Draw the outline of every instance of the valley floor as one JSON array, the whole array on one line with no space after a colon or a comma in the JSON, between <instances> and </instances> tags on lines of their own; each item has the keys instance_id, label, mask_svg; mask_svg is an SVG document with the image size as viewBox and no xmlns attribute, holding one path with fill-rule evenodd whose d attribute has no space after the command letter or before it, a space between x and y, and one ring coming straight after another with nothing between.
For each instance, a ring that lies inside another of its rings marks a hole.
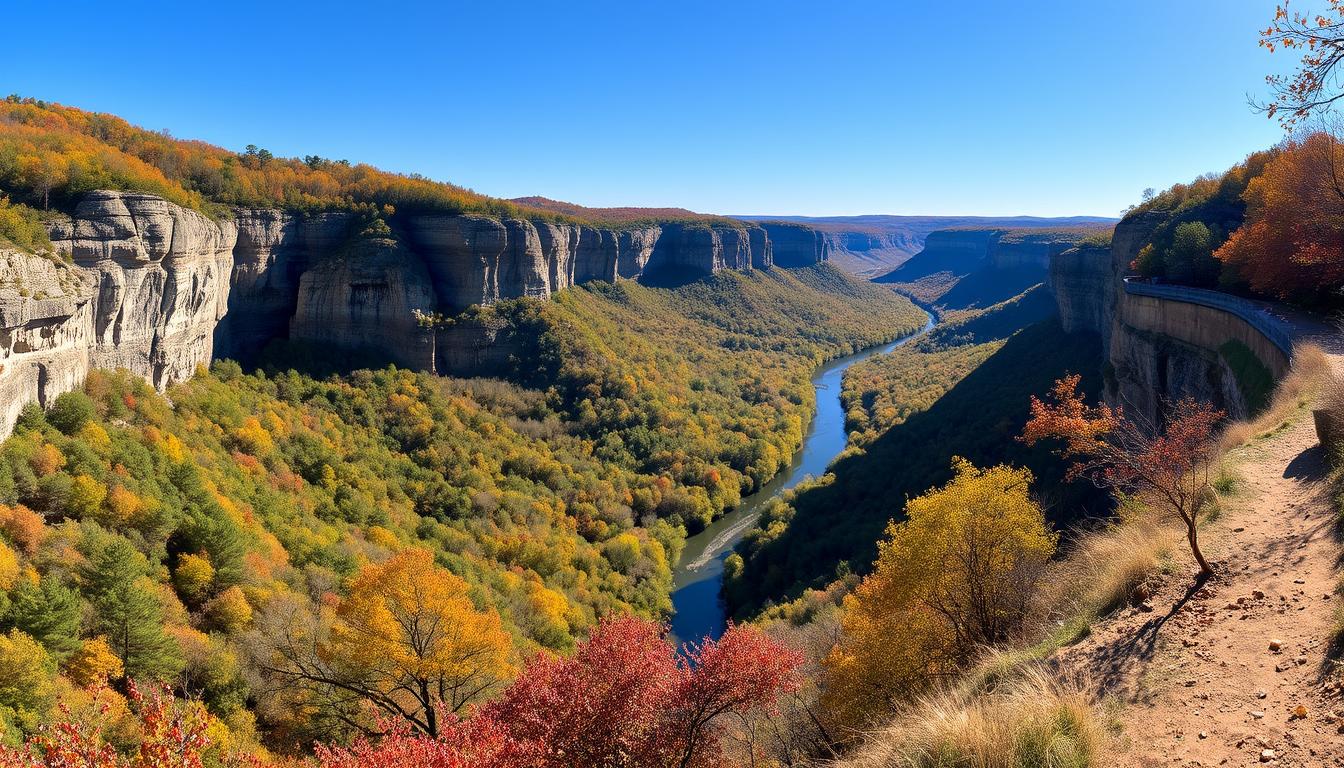
<instances>
[{"instance_id":1,"label":"valley floor","mask_svg":"<svg viewBox=\"0 0 1344 768\"><path fill-rule=\"evenodd\" d=\"M1336 592L1341 552L1325 462L1309 413L1299 413L1290 422L1236 450L1228 457L1239 473L1239 486L1204 533L1205 551L1214 560L1218 575L1196 590L1183 574L1193 572L1182 549L1175 571L1144 605L1096 624L1090 637L1061 653L1065 668L1089 670L1104 697L1124 703L1116 715L1119 732L1101 766L1200 766L1270 764L1284 766L1344 766L1344 694L1331 677L1330 638L1341 598Z\"/></svg>"}]
</instances>

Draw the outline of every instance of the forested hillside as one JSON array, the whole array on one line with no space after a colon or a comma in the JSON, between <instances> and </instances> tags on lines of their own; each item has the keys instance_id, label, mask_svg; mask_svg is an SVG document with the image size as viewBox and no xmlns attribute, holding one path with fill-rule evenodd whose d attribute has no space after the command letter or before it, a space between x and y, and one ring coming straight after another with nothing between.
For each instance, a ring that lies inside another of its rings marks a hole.
<instances>
[{"instance_id":1,"label":"forested hillside","mask_svg":"<svg viewBox=\"0 0 1344 768\"><path fill-rule=\"evenodd\" d=\"M303 751L316 739L342 739L368 719L403 681L396 669L369 668L370 653L388 658L415 651L394 640L372 651L366 623L408 595L387 592L399 583L424 590L415 603L464 629L474 650L438 679L452 691L396 705L424 717L440 699L457 710L498 692L535 649L567 650L603 616L627 613L659 618L669 607L670 569L684 536L773 474L797 448L811 405L810 375L817 361L900 335L922 324L923 314L908 301L825 268L726 273L676 289L600 283L562 293L553 301L520 300L489 308L534 345L516 358L515 381L455 380L390 368L325 378L272 369L246 374L227 360L163 395L126 373L95 372L81 392L62 395L47 414L31 406L0 451L0 627L33 676L22 690L0 685L0 717L10 742L47 720L58 698L97 681L167 680L203 700L229 744Z\"/></svg>"},{"instance_id":2,"label":"forested hillside","mask_svg":"<svg viewBox=\"0 0 1344 768\"><path fill-rule=\"evenodd\" d=\"M272 207L311 211L389 205L406 209L565 218L542 208L528 208L417 175L391 174L368 165L319 157L281 158L252 144L241 154L198 141L176 139L168 133L145 130L115 116L12 95L0 103L0 188L37 210L68 209L85 194L99 188L148 192L183 206L218 216L228 216L227 206Z\"/></svg>"},{"instance_id":3,"label":"forested hillside","mask_svg":"<svg viewBox=\"0 0 1344 768\"><path fill-rule=\"evenodd\" d=\"M1082 373L1090 384L1099 380L1101 367L1095 339L1063 334L1045 290L1040 285L1015 298L984 310L959 312L919 343L854 366L846 375L844 396L855 448L838 460L824 479L799 487L791 497L772 505L729 563L726 593L738 615L748 615L768 603L797 598L804 589L822 587L839 576L868 570L876 555L876 544L889 520L899 517L907 499L952 477L952 456L961 456L979 467L1002 463L1029 467L1040 478L1039 489L1051 489L1047 511L1065 517L1076 514L1080 504L1105 505L1085 484L1065 485L1059 464L1045 449L1029 449L1014 440L1027 416L1027 398L1067 372Z\"/></svg>"}]
</instances>

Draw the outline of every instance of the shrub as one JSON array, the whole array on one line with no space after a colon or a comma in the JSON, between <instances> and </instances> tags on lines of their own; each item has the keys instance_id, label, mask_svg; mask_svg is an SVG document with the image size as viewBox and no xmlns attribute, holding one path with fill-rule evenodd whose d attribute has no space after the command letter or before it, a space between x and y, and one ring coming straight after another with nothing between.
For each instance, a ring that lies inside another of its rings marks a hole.
<instances>
[{"instance_id":1,"label":"shrub","mask_svg":"<svg viewBox=\"0 0 1344 768\"><path fill-rule=\"evenodd\" d=\"M31 253L52 248L47 232L40 219L37 211L21 204L11 203L8 197L0 196L0 244L7 242L21 250Z\"/></svg>"},{"instance_id":2,"label":"shrub","mask_svg":"<svg viewBox=\"0 0 1344 768\"><path fill-rule=\"evenodd\" d=\"M96 415L94 404L91 398L80 390L63 393L56 398L46 415L47 422L66 435L73 435Z\"/></svg>"}]
</instances>

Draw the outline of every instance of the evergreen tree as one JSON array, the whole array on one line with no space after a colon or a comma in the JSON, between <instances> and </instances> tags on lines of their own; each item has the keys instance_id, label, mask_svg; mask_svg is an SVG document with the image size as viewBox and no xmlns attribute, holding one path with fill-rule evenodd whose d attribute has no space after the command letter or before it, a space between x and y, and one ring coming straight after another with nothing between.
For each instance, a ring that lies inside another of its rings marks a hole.
<instances>
[{"instance_id":1,"label":"evergreen tree","mask_svg":"<svg viewBox=\"0 0 1344 768\"><path fill-rule=\"evenodd\" d=\"M81 647L79 633L82 604L78 594L49 575L38 584L23 578L10 594L11 606L5 617L4 627L18 629L40 642L51 655L59 659L69 655Z\"/></svg>"},{"instance_id":2,"label":"evergreen tree","mask_svg":"<svg viewBox=\"0 0 1344 768\"><path fill-rule=\"evenodd\" d=\"M145 558L126 540L118 538L96 549L85 569L86 590L96 610L96 630L107 637L109 646L122 659L126 677L134 679L167 679L177 674L183 667L180 648L163 628L163 610L152 583L146 575L148 567Z\"/></svg>"}]
</instances>

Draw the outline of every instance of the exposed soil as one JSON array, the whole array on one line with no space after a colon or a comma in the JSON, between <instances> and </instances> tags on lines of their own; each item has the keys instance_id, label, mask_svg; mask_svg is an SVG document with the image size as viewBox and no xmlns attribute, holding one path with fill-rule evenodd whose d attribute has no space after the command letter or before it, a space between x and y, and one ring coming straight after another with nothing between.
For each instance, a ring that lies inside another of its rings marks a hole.
<instances>
[{"instance_id":1,"label":"exposed soil","mask_svg":"<svg viewBox=\"0 0 1344 768\"><path fill-rule=\"evenodd\" d=\"M1096 623L1091 636L1061 654L1065 662L1096 673L1102 694L1123 704L1116 715L1119 733L1103 766L1216 766L1223 765L1344 766L1344 696L1328 639L1341 598L1336 593L1341 553L1323 457L1309 415L1232 453L1243 483L1202 535L1205 551L1215 563L1217 576L1197 588L1191 580L1195 570L1187 552L1179 551L1177 571L1165 579L1145 604Z\"/></svg>"}]
</instances>

